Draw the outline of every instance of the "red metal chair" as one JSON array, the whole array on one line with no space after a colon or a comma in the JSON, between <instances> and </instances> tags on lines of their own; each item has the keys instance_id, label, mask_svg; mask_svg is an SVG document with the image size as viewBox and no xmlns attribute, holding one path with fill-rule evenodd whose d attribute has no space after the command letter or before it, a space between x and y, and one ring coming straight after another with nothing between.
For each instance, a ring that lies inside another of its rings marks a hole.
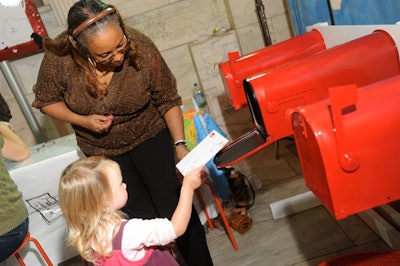
<instances>
[{"instance_id":1,"label":"red metal chair","mask_svg":"<svg viewBox=\"0 0 400 266\"><path fill-rule=\"evenodd\" d=\"M38 240L30 236L30 232L27 232L26 236L24 240L20 246L10 257L15 256L20 264L20 265L24 266L26 265L19 253L25 246L29 241L33 242L37 248L43 258L49 266L53 266L53 265L46 253L38 241Z\"/></svg>"},{"instance_id":2,"label":"red metal chair","mask_svg":"<svg viewBox=\"0 0 400 266\"><path fill-rule=\"evenodd\" d=\"M212 185L207 179L203 185L207 185L209 187L220 214L229 238L235 251L237 251L239 248L237 243L232 232L228 219L227 219L222 205L220 201L216 191L213 185ZM207 207L205 203L201 193L199 189L195 191L198 198L203 211L207 220L207 223L211 231L215 229L209 214L207 210ZM177 172L177 176L181 183L183 179L183 178L182 174L178 171Z\"/></svg>"},{"instance_id":3,"label":"red metal chair","mask_svg":"<svg viewBox=\"0 0 400 266\"><path fill-rule=\"evenodd\" d=\"M216 191L212 184L207 180L204 184L207 185L210 189L212 193L213 197L218 209L225 227L226 231L234 249L236 252L239 248L238 245L236 241L232 232L232 230L227 219L222 205L220 201ZM213 229L214 231L214 226L211 220L209 215L205 204L200 191L196 189L196 193L205 215L207 219L207 223L212 231Z\"/></svg>"}]
</instances>

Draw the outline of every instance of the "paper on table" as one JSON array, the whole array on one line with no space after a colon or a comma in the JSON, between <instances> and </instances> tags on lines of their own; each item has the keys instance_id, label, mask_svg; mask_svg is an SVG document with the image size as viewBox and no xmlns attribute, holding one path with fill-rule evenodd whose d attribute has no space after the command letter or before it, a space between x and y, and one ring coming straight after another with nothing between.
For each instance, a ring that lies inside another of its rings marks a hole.
<instances>
[{"instance_id":1,"label":"paper on table","mask_svg":"<svg viewBox=\"0 0 400 266\"><path fill-rule=\"evenodd\" d=\"M196 145L194 149L179 162L176 166L182 175L186 175L189 171L194 169L202 165L204 165L211 159L224 147L228 140L216 131L214 130L206 136L201 142Z\"/></svg>"}]
</instances>

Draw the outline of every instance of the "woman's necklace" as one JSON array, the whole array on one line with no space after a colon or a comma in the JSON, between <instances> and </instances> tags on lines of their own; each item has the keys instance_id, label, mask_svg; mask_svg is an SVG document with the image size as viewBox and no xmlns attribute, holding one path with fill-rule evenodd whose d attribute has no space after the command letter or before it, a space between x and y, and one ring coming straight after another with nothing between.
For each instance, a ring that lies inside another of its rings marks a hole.
<instances>
[{"instance_id":1,"label":"woman's necklace","mask_svg":"<svg viewBox=\"0 0 400 266\"><path fill-rule=\"evenodd\" d=\"M106 89L110 83L113 75L113 71L109 69L105 68L98 68L95 62L89 57L88 56L89 65L93 74L96 78L98 81L100 86L104 86Z\"/></svg>"},{"instance_id":2,"label":"woman's necklace","mask_svg":"<svg viewBox=\"0 0 400 266\"><path fill-rule=\"evenodd\" d=\"M95 71L96 77L100 84L107 87L110 83L113 75L115 73L112 71L106 70L102 71L95 68Z\"/></svg>"},{"instance_id":3,"label":"woman's necklace","mask_svg":"<svg viewBox=\"0 0 400 266\"><path fill-rule=\"evenodd\" d=\"M106 70L101 71L96 68L95 69L95 73L97 78L100 78L106 76L106 75L111 72L109 72Z\"/></svg>"}]
</instances>

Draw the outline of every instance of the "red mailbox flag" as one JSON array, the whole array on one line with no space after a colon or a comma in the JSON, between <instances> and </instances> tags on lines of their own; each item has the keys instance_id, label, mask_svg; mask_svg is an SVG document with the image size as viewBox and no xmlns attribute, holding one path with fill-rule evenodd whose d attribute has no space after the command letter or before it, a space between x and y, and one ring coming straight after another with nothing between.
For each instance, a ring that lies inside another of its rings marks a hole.
<instances>
[{"instance_id":1,"label":"red mailbox flag","mask_svg":"<svg viewBox=\"0 0 400 266\"><path fill-rule=\"evenodd\" d=\"M351 172L357 169L359 165L358 159L352 155L348 153L346 143L345 130L343 126L343 116L346 112L346 108L349 112L350 111L355 108L355 105L357 101L357 85L351 85L329 88L329 92L331 101L331 110L334 130L336 138L336 145L338 153L339 159L340 164L343 170Z\"/></svg>"}]
</instances>

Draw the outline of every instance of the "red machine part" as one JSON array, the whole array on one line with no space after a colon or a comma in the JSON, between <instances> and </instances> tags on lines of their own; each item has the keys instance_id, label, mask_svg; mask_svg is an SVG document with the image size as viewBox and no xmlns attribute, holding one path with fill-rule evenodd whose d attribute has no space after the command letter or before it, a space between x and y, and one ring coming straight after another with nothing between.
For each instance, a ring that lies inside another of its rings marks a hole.
<instances>
[{"instance_id":1,"label":"red machine part","mask_svg":"<svg viewBox=\"0 0 400 266\"><path fill-rule=\"evenodd\" d=\"M38 52L42 48L33 40L31 40L26 42L15 45L11 47L7 47L1 50L0 51L0 61L10 60L18 58L34 53ZM33 1L24 1L25 7L25 12L28 20L32 27L32 34L36 34L38 37L42 37L49 36L38 11ZM6 31L11 31L18 25L12 25L9 27L5 27L1 30ZM21 7L15 7L18 8L23 8ZM29 36L32 38L34 36Z\"/></svg>"},{"instance_id":2,"label":"red machine part","mask_svg":"<svg viewBox=\"0 0 400 266\"><path fill-rule=\"evenodd\" d=\"M255 126L255 130L228 144L215 156L214 161L218 167L222 167L234 164L242 160L278 140L293 134L291 125L287 120L287 110L319 101L328 97L328 88L342 85L351 84L361 87L400 74L399 56L395 42L387 32L378 30L370 34L324 51L266 71L246 79L244 83L245 92Z\"/></svg>"},{"instance_id":3,"label":"red machine part","mask_svg":"<svg viewBox=\"0 0 400 266\"><path fill-rule=\"evenodd\" d=\"M237 110L247 105L247 102L243 86L243 80L248 77L266 70L303 57L325 50L326 48L324 40L318 30L313 30L311 31L290 39L261 49L251 53L241 56L240 57L238 51L228 53L229 60L219 64L220 75L230 104Z\"/></svg>"},{"instance_id":4,"label":"red machine part","mask_svg":"<svg viewBox=\"0 0 400 266\"><path fill-rule=\"evenodd\" d=\"M291 114L291 118L295 140L305 180L307 186L330 212L338 219L342 219L350 215L400 199L400 180L398 174L398 152L400 148L400 124L395 122L400 115L400 74L395 77L371 84L357 90L355 85L336 87L330 89L330 98L305 106L296 108Z\"/></svg>"}]
</instances>

